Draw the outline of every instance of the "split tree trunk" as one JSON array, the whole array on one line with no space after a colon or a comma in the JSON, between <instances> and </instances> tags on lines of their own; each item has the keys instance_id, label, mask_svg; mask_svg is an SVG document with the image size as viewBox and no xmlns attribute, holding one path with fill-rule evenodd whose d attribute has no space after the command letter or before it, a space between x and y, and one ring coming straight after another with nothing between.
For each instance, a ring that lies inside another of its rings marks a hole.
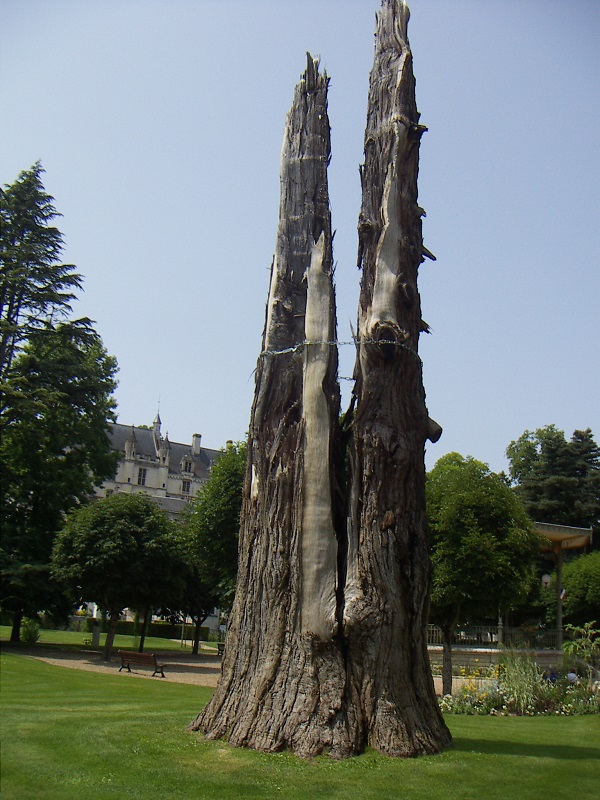
<instances>
[{"instance_id":1,"label":"split tree trunk","mask_svg":"<svg viewBox=\"0 0 600 800\"><path fill-rule=\"evenodd\" d=\"M427 417L418 348L421 319L416 273L423 253L416 184L421 131L415 104L411 57L406 36L408 10L399 0L384 0L378 21L375 61L372 74L362 179L363 199L359 228L362 278L351 446L352 480L346 483L339 418L335 311L332 278L331 230L326 171L330 153L326 78L311 57L287 120L283 146L279 227L250 427L249 454L241 521L238 580L220 681L211 701L190 726L212 738L227 737L230 743L267 751L289 748L307 758L328 750L335 758L358 753L368 744L387 754L405 756L438 752L451 742L437 705L426 647L429 578L424 491L424 442L440 433Z\"/></svg>"},{"instance_id":2,"label":"split tree trunk","mask_svg":"<svg viewBox=\"0 0 600 800\"><path fill-rule=\"evenodd\" d=\"M439 438L440 428L428 418L422 381L422 366L418 353L419 334L423 327L417 283L418 269L424 254L421 220L423 213L416 202L420 137L424 131L416 107L411 54L407 38L408 8L402 3L384 0L378 19L374 65L371 73L365 144L365 164L361 170L362 202L359 223L359 265L362 269L354 391L352 500L349 518L348 561L345 593L344 630L352 656L351 669L367 724L369 744L384 753L403 756L436 752L451 740L438 708L428 658L426 637L430 575L425 508L424 444L427 438Z\"/></svg>"}]
</instances>

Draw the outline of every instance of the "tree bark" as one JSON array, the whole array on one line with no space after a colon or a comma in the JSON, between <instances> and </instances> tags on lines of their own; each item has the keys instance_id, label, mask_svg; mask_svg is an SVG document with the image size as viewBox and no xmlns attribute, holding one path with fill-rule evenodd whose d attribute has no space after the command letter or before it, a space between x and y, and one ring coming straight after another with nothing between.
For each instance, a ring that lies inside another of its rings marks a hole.
<instances>
[{"instance_id":1,"label":"tree bark","mask_svg":"<svg viewBox=\"0 0 600 800\"><path fill-rule=\"evenodd\" d=\"M111 657L114 640L116 632L117 623L120 616L120 610L116 611L111 611L110 613L108 629L102 656L103 660L109 661Z\"/></svg>"},{"instance_id":2,"label":"tree bark","mask_svg":"<svg viewBox=\"0 0 600 800\"><path fill-rule=\"evenodd\" d=\"M453 682L452 673L452 645L453 631L443 626L442 631L443 642L442 647L442 691L443 695L452 695L452 686Z\"/></svg>"},{"instance_id":3,"label":"tree bark","mask_svg":"<svg viewBox=\"0 0 600 800\"><path fill-rule=\"evenodd\" d=\"M219 684L210 702L189 727L213 738L227 737L230 743L270 752L288 748L307 758L326 751L336 758L358 753L368 744L389 755L409 756L437 752L451 742L436 702L426 647L429 576L424 491L424 442L435 427L426 414L418 347L421 318L416 279L423 251L416 185L420 133L406 29L408 9L396 0L384 0L378 21L375 62L372 74L362 179L363 201L359 227L362 279L350 449L352 481L345 479L345 446L340 428L331 226L326 171L330 156L326 79L311 56L287 119L281 162L281 197L278 233L252 411L240 535L238 578Z\"/></svg>"},{"instance_id":4,"label":"tree bark","mask_svg":"<svg viewBox=\"0 0 600 800\"><path fill-rule=\"evenodd\" d=\"M194 627L194 637L193 641L192 654L198 655L199 651L201 631L202 622L203 624L205 618L198 616L196 619Z\"/></svg>"},{"instance_id":5,"label":"tree bark","mask_svg":"<svg viewBox=\"0 0 600 800\"><path fill-rule=\"evenodd\" d=\"M353 454L344 617L344 631L352 657L351 672L358 691L370 745L387 754L405 756L436 752L450 743L450 736L439 711L428 659L426 633L430 576L425 507L424 445L427 438L439 438L440 427L428 419L418 347L420 331L424 329L417 285L418 267L424 259L421 219L423 212L416 203L420 137L424 131L416 106L411 54L407 38L408 9L403 3L384 0L378 18L374 64L371 74L365 142L365 162L361 171L362 203L359 221L359 265L362 269L353 406Z\"/></svg>"},{"instance_id":6,"label":"tree bark","mask_svg":"<svg viewBox=\"0 0 600 800\"><path fill-rule=\"evenodd\" d=\"M140 633L140 639L138 647L138 652L143 654L144 650L145 640L148 627L148 623L151 616L151 607L145 607L143 611L143 616L142 625Z\"/></svg>"},{"instance_id":7,"label":"tree bark","mask_svg":"<svg viewBox=\"0 0 600 800\"><path fill-rule=\"evenodd\" d=\"M13 615L10 642L17 643L21 641L20 635L22 622L24 614L23 611L15 611Z\"/></svg>"}]
</instances>

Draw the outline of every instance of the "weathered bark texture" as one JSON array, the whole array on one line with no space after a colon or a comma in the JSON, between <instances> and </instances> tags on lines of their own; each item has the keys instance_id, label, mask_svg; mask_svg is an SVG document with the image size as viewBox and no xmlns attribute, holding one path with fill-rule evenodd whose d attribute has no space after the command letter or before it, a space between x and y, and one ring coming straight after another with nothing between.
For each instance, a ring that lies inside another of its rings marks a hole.
<instances>
[{"instance_id":1,"label":"weathered bark texture","mask_svg":"<svg viewBox=\"0 0 600 800\"><path fill-rule=\"evenodd\" d=\"M306 73L297 88L286 123L281 159L281 196L276 251L273 261L262 352L257 369L255 394L249 433L249 459L242 510L237 590L229 625L221 680L211 701L192 726L214 739L227 735L229 742L271 752L288 746L300 755L311 756L327 749L341 756L355 751L359 743L348 738L342 705L346 680L343 657L338 638L337 543L333 460L340 405L337 370L336 328L327 168L330 157L330 132L327 111L328 76L319 74L318 63L309 56Z\"/></svg>"},{"instance_id":2,"label":"weathered bark texture","mask_svg":"<svg viewBox=\"0 0 600 800\"><path fill-rule=\"evenodd\" d=\"M219 684L210 702L190 727L214 738L227 737L230 743L271 752L286 747L307 758L326 751L337 758L353 754L370 745L387 754L405 756L437 752L451 742L436 701L426 648L429 573L424 502L424 442L434 429L425 408L418 343L421 320L416 271L424 253L416 188L420 127L415 104L411 57L406 37L408 10L399 0L384 0L378 19L362 175L363 200L359 227L362 279L350 446L351 482L345 477L343 437L338 425L339 400L330 218L326 172L330 154L326 75L319 75L317 62L310 58L287 119L281 162L281 198L278 233L250 427L248 467L241 524L238 580Z\"/></svg>"},{"instance_id":3,"label":"weathered bark texture","mask_svg":"<svg viewBox=\"0 0 600 800\"><path fill-rule=\"evenodd\" d=\"M437 706L428 659L426 636L430 574L426 527L424 447L426 439L439 437L439 427L427 418L418 343L423 324L416 276L424 255L421 220L423 213L416 202L420 137L424 131L416 107L411 54L407 38L408 8L402 3L384 0L378 18L374 65L371 74L365 142L365 162L361 171L362 203L359 221L359 265L362 269L353 411L353 457L344 617L344 632L352 658L350 665L366 721L369 744L385 754L404 756L437 752L451 741Z\"/></svg>"}]
</instances>

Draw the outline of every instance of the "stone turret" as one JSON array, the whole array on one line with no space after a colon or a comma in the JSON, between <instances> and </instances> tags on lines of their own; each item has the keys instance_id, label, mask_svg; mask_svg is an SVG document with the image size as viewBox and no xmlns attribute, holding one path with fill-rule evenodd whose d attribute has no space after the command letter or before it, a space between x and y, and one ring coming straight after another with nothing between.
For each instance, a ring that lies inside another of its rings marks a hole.
<instances>
[{"instance_id":1,"label":"stone turret","mask_svg":"<svg viewBox=\"0 0 600 800\"><path fill-rule=\"evenodd\" d=\"M158 455L158 453L162 437L161 436L161 420L158 411L153 423L153 430L155 447Z\"/></svg>"}]
</instances>

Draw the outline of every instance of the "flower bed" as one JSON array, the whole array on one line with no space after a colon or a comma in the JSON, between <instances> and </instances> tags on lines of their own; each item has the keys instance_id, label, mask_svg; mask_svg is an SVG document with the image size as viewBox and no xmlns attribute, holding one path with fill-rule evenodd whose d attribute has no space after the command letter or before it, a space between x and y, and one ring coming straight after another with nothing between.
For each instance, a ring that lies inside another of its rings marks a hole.
<instances>
[{"instance_id":1,"label":"flower bed","mask_svg":"<svg viewBox=\"0 0 600 800\"><path fill-rule=\"evenodd\" d=\"M458 689L455 694L443 696L439 701L441 710L446 713L480 715L575 715L600 713L600 693L587 682L573 683L566 678L551 680L543 674L533 659L518 655L506 654L502 662L486 670L480 669L476 670L478 674L470 676Z\"/></svg>"}]
</instances>

